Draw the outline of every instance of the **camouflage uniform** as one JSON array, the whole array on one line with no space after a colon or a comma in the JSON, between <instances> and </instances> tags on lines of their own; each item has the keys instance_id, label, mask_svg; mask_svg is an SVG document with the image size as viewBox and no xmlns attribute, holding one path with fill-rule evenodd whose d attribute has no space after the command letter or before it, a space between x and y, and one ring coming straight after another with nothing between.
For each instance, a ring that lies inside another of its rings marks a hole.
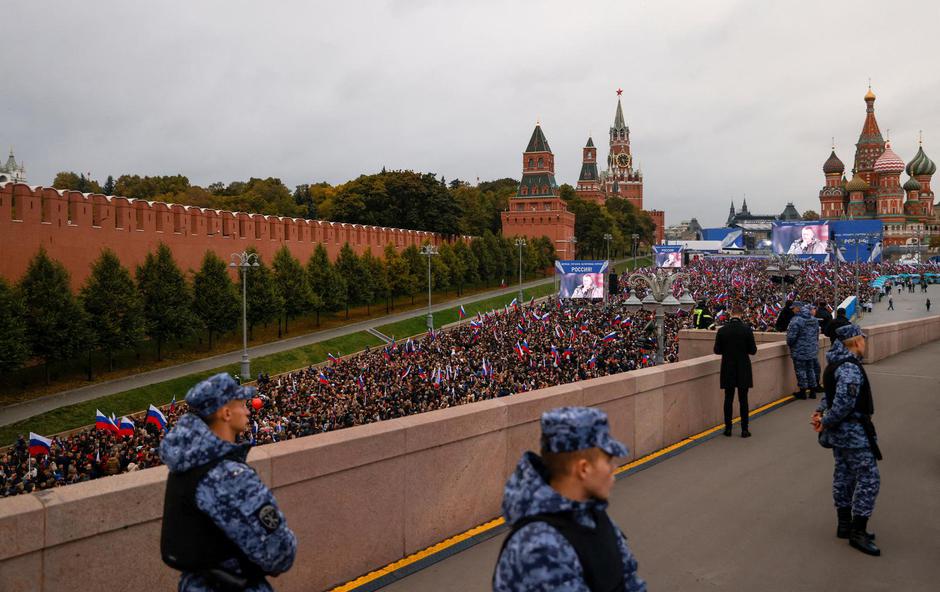
<instances>
[{"instance_id":1,"label":"camouflage uniform","mask_svg":"<svg viewBox=\"0 0 940 592\"><path fill-rule=\"evenodd\" d=\"M588 592L579 558L570 543L558 530L544 522L532 522L519 529L509 540L499 558L493 580L493 592L547 591ZM532 452L525 452L506 484L502 509L506 522L511 525L526 517L541 514L571 513L578 524L594 529L596 525L592 515L595 510L606 510L607 502L596 500L580 502L563 497L548 484L546 471L539 456ZM565 452L598 447L615 456L625 456L629 453L625 446L610 436L606 415L596 409L580 408L563 408L547 412L542 417L542 449L552 452ZM622 532L616 530L626 590L632 592L646 591L646 584L637 574L637 563Z\"/></svg>"},{"instance_id":2,"label":"camouflage uniform","mask_svg":"<svg viewBox=\"0 0 940 592\"><path fill-rule=\"evenodd\" d=\"M833 497L836 508L851 508L854 516L871 516L880 487L880 475L876 460L862 425L856 421L846 421L860 416L855 410L857 394L863 381L862 373L854 363L843 363L836 371L836 392L832 407L827 409L825 398L816 409L823 413L822 423L826 438L832 446L835 463L833 482ZM846 348L838 339L826 354L827 362L831 364L849 358L857 359L855 355ZM858 326L848 325L838 329L838 335L843 339L852 334Z\"/></svg>"},{"instance_id":3,"label":"camouflage uniform","mask_svg":"<svg viewBox=\"0 0 940 592\"><path fill-rule=\"evenodd\" d=\"M245 557L267 575L277 575L291 568L296 552L296 537L289 528L272 494L245 460L251 445L227 442L217 437L202 418L194 413L188 413L181 417L160 444L160 457L172 473L182 473L225 457L200 480L196 490L196 504L241 551ZM196 385L187 395L186 400L192 410L203 416L210 414L230 400L247 398L254 390L242 387L226 374L220 374ZM199 574L182 572L179 586L181 592L210 592L215 589ZM241 574L239 560L233 557L219 566L231 573ZM273 590L266 581L262 580L246 589L250 592L265 592Z\"/></svg>"},{"instance_id":4,"label":"camouflage uniform","mask_svg":"<svg viewBox=\"0 0 940 592\"><path fill-rule=\"evenodd\" d=\"M812 314L810 304L794 303L794 306L799 306L801 310L791 321L787 330L787 343L790 348L798 385L802 389L813 388L817 386L819 379L816 368L817 364L819 327L818 320Z\"/></svg>"}]
</instances>

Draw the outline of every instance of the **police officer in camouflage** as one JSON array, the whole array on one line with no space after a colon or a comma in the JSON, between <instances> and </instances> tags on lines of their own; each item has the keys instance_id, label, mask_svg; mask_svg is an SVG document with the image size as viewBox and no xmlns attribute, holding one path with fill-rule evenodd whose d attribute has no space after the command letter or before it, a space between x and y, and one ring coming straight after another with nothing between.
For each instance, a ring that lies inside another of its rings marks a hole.
<instances>
[{"instance_id":1,"label":"police officer in camouflage","mask_svg":"<svg viewBox=\"0 0 940 592\"><path fill-rule=\"evenodd\" d=\"M880 550L874 543L874 535L867 532L867 527L880 487L880 476L877 461L882 459L871 417L874 412L871 388L861 361L865 353L866 337L857 325L851 324L837 328L836 333L837 339L826 355L828 364L824 376L825 397L810 420L815 431L819 433L820 444L833 450L835 465L833 481L833 497L837 512L837 537L848 538L851 546L869 555L880 556Z\"/></svg>"},{"instance_id":2,"label":"police officer in camouflage","mask_svg":"<svg viewBox=\"0 0 940 592\"><path fill-rule=\"evenodd\" d=\"M530 451L524 454L506 484L502 509L505 518L511 529L503 544L493 578L493 592L529 592L542 591L589 592L646 591L646 584L637 574L637 563L623 534L606 514L607 500L614 483L615 458L628 456L628 448L611 436L607 416L599 410L581 407L566 407L545 412L541 418L541 456Z\"/></svg>"},{"instance_id":3,"label":"police officer in camouflage","mask_svg":"<svg viewBox=\"0 0 940 592\"><path fill-rule=\"evenodd\" d=\"M786 342L790 348L799 390L792 394L796 399L816 398L816 390L819 383L818 369L818 352L819 322L814 316L814 308L812 303L805 303L797 301L793 303L792 308L796 314L788 325Z\"/></svg>"},{"instance_id":4,"label":"police officer in camouflage","mask_svg":"<svg viewBox=\"0 0 940 592\"><path fill-rule=\"evenodd\" d=\"M255 393L253 388L240 386L229 374L221 373L197 384L188 392L185 399L191 412L182 416L160 444L160 455L170 472L167 482L161 538L161 553L165 563L182 572L179 587L180 592L236 591L265 592L273 590L264 576L281 574L291 568L296 552L296 540L273 496L246 460L250 444L235 442L248 426L249 414L245 401Z\"/></svg>"}]
</instances>

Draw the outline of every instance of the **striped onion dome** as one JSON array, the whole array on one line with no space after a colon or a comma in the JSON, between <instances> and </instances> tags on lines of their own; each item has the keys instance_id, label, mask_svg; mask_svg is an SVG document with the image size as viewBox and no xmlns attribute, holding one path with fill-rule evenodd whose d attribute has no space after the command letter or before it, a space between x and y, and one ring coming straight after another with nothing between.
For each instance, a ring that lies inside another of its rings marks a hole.
<instances>
[{"instance_id":1,"label":"striped onion dome","mask_svg":"<svg viewBox=\"0 0 940 592\"><path fill-rule=\"evenodd\" d=\"M903 190L906 192L915 191L919 191L922 189L922 185L915 179L911 176L903 185Z\"/></svg>"},{"instance_id":2,"label":"striped onion dome","mask_svg":"<svg viewBox=\"0 0 940 592\"><path fill-rule=\"evenodd\" d=\"M823 173L828 174L843 173L845 169L844 163L838 158L833 150L830 156L823 165Z\"/></svg>"},{"instance_id":3,"label":"striped onion dome","mask_svg":"<svg viewBox=\"0 0 940 592\"><path fill-rule=\"evenodd\" d=\"M933 175L936 171L937 168L935 163L925 155L922 145L913 159L908 164L906 168L907 173L912 176L929 175Z\"/></svg>"},{"instance_id":4,"label":"striped onion dome","mask_svg":"<svg viewBox=\"0 0 940 592\"><path fill-rule=\"evenodd\" d=\"M881 156L874 162L874 172L881 174L899 174L905 170L905 163L891 148L890 141L885 143L885 150Z\"/></svg>"},{"instance_id":5,"label":"striped onion dome","mask_svg":"<svg viewBox=\"0 0 940 592\"><path fill-rule=\"evenodd\" d=\"M862 177L857 175L853 175L853 177L847 184L845 188L847 192L860 191L865 191L869 189L869 185Z\"/></svg>"}]
</instances>

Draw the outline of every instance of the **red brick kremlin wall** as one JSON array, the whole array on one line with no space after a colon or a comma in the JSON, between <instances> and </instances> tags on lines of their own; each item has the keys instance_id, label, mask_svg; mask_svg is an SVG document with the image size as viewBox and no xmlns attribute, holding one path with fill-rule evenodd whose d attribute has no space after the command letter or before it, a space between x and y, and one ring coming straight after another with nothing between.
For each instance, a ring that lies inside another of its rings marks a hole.
<instances>
[{"instance_id":1,"label":"red brick kremlin wall","mask_svg":"<svg viewBox=\"0 0 940 592\"><path fill-rule=\"evenodd\" d=\"M69 269L73 290L81 287L90 273L91 266L105 247L111 248L132 272L162 241L170 247L177 262L184 271L199 269L206 250L211 250L228 262L232 253L255 247L265 262L270 262L281 245L285 245L304 265L318 244L324 244L331 259L335 258L346 241L358 255L370 248L379 257L387 244L392 244L400 251L411 245L420 246L426 242L438 245L456 240L436 233L315 220L233 212L118 197L8 183L0 187L0 275L12 283L19 280L42 244L50 256Z\"/></svg>"}]
</instances>

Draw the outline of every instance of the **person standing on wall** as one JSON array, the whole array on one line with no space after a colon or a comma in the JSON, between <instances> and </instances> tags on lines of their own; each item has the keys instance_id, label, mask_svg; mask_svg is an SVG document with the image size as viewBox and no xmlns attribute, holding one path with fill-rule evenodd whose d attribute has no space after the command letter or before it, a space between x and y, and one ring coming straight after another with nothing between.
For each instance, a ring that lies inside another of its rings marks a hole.
<instances>
[{"instance_id":1,"label":"person standing on wall","mask_svg":"<svg viewBox=\"0 0 940 592\"><path fill-rule=\"evenodd\" d=\"M493 576L493 592L571 591L576 592L601 591L646 592L646 583L637 575L637 563L622 532L606 514L607 501L614 483L615 458L629 455L627 447L610 435L607 415L597 409L581 407L565 407L545 412L541 418L541 454L525 452L505 486L502 512L511 529L504 541Z\"/></svg>"},{"instance_id":2,"label":"person standing on wall","mask_svg":"<svg viewBox=\"0 0 940 592\"><path fill-rule=\"evenodd\" d=\"M851 324L839 328L836 333L838 339L827 353L828 365L824 375L825 397L811 417L812 428L819 434L819 442L824 447L832 449L835 463L833 479L833 497L837 512L837 538L848 539L851 546L866 554L876 556L880 555L880 550L874 543L875 536L867 531L867 524L872 514L880 486L880 472L876 463L882 459L874 426L871 420L874 410L871 386L861 362L865 354L867 338L858 325Z\"/></svg>"},{"instance_id":3,"label":"person standing on wall","mask_svg":"<svg viewBox=\"0 0 940 592\"><path fill-rule=\"evenodd\" d=\"M818 367L818 345L819 327L818 320L813 316L814 312L812 303L793 302L792 308L796 313L787 330L787 344L790 348L798 385L798 390L792 394L796 399L816 398L816 391L819 379L816 368Z\"/></svg>"},{"instance_id":4,"label":"person standing on wall","mask_svg":"<svg viewBox=\"0 0 940 592\"><path fill-rule=\"evenodd\" d=\"M736 304L731 311L731 319L717 331L714 346L714 354L721 355L720 386L724 391L724 420L725 426L724 435L728 437L732 436L732 412L735 389L737 389L741 422L741 438L751 437L748 427L749 408L747 395L749 388L753 387L752 369L749 356L756 354L757 350L753 330L741 320L745 313Z\"/></svg>"},{"instance_id":5,"label":"person standing on wall","mask_svg":"<svg viewBox=\"0 0 940 592\"><path fill-rule=\"evenodd\" d=\"M190 412L182 416L160 444L160 457L169 469L165 498L161 537L161 553L164 563L182 572L178 588L180 592L244 591L249 592L269 592L273 590L264 576L281 574L291 567L295 558L297 542L272 494L245 460L251 444L235 442L248 427L250 416L245 402L254 394L254 387L242 387L228 373L220 373L195 385L185 396Z\"/></svg>"}]
</instances>

